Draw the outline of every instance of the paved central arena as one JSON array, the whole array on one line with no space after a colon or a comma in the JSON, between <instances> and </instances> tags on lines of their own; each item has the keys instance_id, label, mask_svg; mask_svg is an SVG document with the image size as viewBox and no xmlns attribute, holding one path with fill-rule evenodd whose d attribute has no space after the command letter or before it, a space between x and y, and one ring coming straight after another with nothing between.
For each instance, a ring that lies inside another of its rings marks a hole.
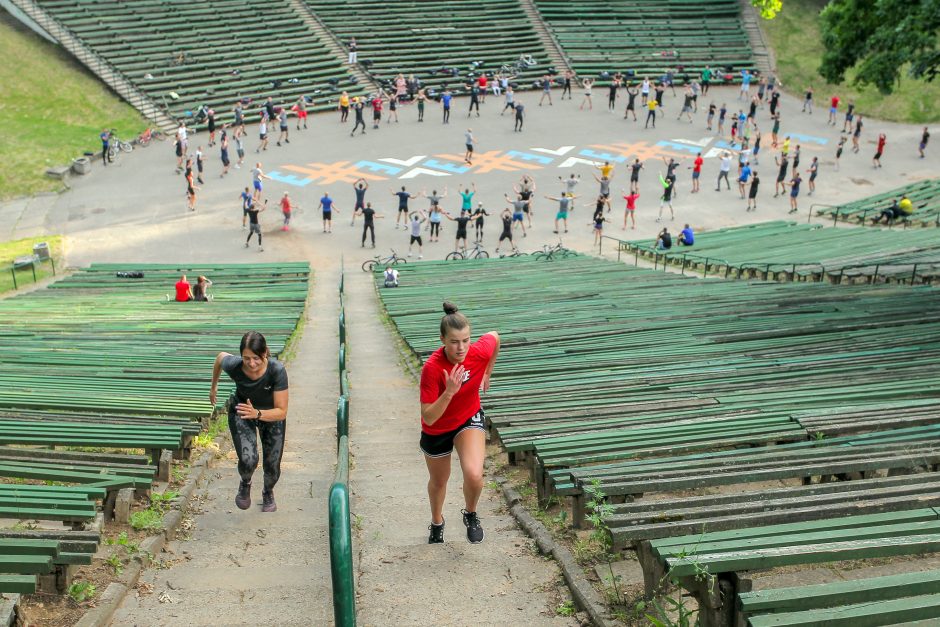
<instances>
[{"instance_id":1,"label":"paved central arena","mask_svg":"<svg viewBox=\"0 0 940 627\"><path fill-rule=\"evenodd\" d=\"M449 125L442 125L440 107L429 105L424 123L417 123L415 106L402 106L399 121L350 138L351 123L339 124L339 114L313 116L308 131L291 130L291 143L256 154L257 126L248 127L245 164L222 179L218 147L209 147L205 132L190 138L190 150L204 146L206 169L196 212L187 211L184 177L176 173L172 142L154 143L76 180L67 193L13 201L0 208L5 238L61 233L67 236L66 260L73 267L99 262L208 262L311 261L314 276L303 339L289 367L292 391L289 434L276 515L236 511L232 502L237 485L233 460L220 460L210 472L191 540L171 544L167 570L151 569L142 577L158 594L128 597L115 619L115 625L264 624L301 625L329 623L331 600L327 537L326 490L333 475L338 301L336 294L342 259L347 275L347 321L350 341L352 474L360 621L365 625L578 624L575 618L556 617L554 609L564 599L555 565L537 556L489 486L479 509L488 535L480 547L466 544L459 514L460 488L457 464L446 502L447 542L442 548L427 546L426 470L418 449L418 388L401 364L393 335L383 324L370 276L360 271L360 263L378 253L407 253L409 232L395 228L397 201L391 189L449 191L442 207L455 216L461 207L457 189L476 184L475 204L481 201L489 213L483 245L492 254L501 228L498 215L506 205L503 195L526 173L536 181L533 225L524 239L518 231L515 242L528 253L560 240L553 232L556 204L542 197L561 193L560 176L581 175L576 208L560 241L570 248L591 253L593 204L598 191L592 162L614 162L612 223L604 229L607 236L653 239L658 229L661 157L679 159L675 222L663 221L675 231L687 222L698 230L788 218L788 197L772 198L776 170L768 110L757 111L763 138L758 170L763 178L757 212L748 213L736 190L714 192L721 138L704 128L708 103L728 104L729 116L743 106L736 88L717 88L701 99L693 123L676 121L682 99L667 92L664 111L653 130L623 118L624 99L608 112L605 91L595 90L594 110L579 110L581 96L539 107L537 93L521 93L527 114L523 133L514 133L511 115L499 116L503 99L488 97L480 117L466 118L467 100L456 100ZM866 120L859 155L846 149L839 172L833 166L842 120L828 127L825 111L801 115L799 101L784 95L780 138L788 134L802 147L801 171L818 155L820 164L816 195L801 191L799 220L806 220L812 202L836 205L936 174L938 160L916 158L920 128ZM250 170L258 160L273 180L265 181L264 252L246 247L239 193L251 183ZM361 175L369 179L367 198L379 212L376 250L360 247L362 219L350 227L354 195L351 182ZM630 185L626 161L643 158L636 230L622 230L624 206L619 190ZM455 224L444 220L440 243L424 243L424 259L440 259L454 249ZM317 203L325 191L335 199L333 234L323 233ZM282 230L278 199L287 190L297 207L288 233ZM706 158L699 194L690 194L692 158L700 150ZM474 166L463 168L464 134L469 127L477 141ZM889 138L881 170L871 166L875 138L883 131ZM411 201L411 208L427 209L424 197Z\"/></svg>"}]
</instances>

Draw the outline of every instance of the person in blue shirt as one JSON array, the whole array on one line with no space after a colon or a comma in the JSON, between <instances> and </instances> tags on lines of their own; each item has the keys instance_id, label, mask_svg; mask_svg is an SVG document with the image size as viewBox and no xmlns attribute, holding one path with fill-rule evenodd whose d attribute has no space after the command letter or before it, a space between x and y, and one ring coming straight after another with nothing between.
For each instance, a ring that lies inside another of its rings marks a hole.
<instances>
[{"instance_id":1,"label":"person in blue shirt","mask_svg":"<svg viewBox=\"0 0 940 627\"><path fill-rule=\"evenodd\" d=\"M323 230L324 233L332 233L331 227L332 211L339 211L334 205L333 199L329 197L329 195L326 191L320 201L319 208L322 208Z\"/></svg>"},{"instance_id":2,"label":"person in blue shirt","mask_svg":"<svg viewBox=\"0 0 940 627\"><path fill-rule=\"evenodd\" d=\"M738 180L740 196L743 200L745 197L746 184L747 184L750 178L752 171L750 167L749 162L745 162L742 167L740 171Z\"/></svg>"},{"instance_id":3,"label":"person in blue shirt","mask_svg":"<svg viewBox=\"0 0 940 627\"><path fill-rule=\"evenodd\" d=\"M243 214L243 229L247 227L247 220L249 213L248 213L253 204L253 197L248 187L245 187L240 196L242 202Z\"/></svg>"},{"instance_id":4,"label":"person in blue shirt","mask_svg":"<svg viewBox=\"0 0 940 627\"><path fill-rule=\"evenodd\" d=\"M104 129L100 135L100 137L102 144L102 155L103 165L107 166L109 159L110 132L108 129Z\"/></svg>"},{"instance_id":5,"label":"person in blue shirt","mask_svg":"<svg viewBox=\"0 0 940 627\"><path fill-rule=\"evenodd\" d=\"M443 109L443 124L449 124L449 118L451 105L452 95L449 90L445 90L441 96L441 102Z\"/></svg>"},{"instance_id":6,"label":"person in blue shirt","mask_svg":"<svg viewBox=\"0 0 940 627\"><path fill-rule=\"evenodd\" d=\"M678 245L691 246L694 244L694 234L689 224L685 224L683 228L678 237Z\"/></svg>"},{"instance_id":7,"label":"person in blue shirt","mask_svg":"<svg viewBox=\"0 0 940 627\"><path fill-rule=\"evenodd\" d=\"M751 74L747 69L743 69L740 73L741 77L741 88L740 92L739 99L743 98L746 102L749 98L749 87L751 79Z\"/></svg>"},{"instance_id":8,"label":"person in blue shirt","mask_svg":"<svg viewBox=\"0 0 940 627\"><path fill-rule=\"evenodd\" d=\"M417 198L417 196L413 195L406 191L406 187L402 186L400 191L390 190L390 193L398 197L398 213L396 219L395 227L397 230L400 222L403 229L407 230L409 209L408 204L409 199Z\"/></svg>"}]
</instances>

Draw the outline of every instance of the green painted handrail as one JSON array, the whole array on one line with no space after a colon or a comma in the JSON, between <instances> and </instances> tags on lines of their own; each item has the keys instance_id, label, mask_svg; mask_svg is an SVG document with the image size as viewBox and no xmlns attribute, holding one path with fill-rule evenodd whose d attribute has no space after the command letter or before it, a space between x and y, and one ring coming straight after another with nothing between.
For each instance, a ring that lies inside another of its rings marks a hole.
<instances>
[{"instance_id":1,"label":"green painted handrail","mask_svg":"<svg viewBox=\"0 0 940 627\"><path fill-rule=\"evenodd\" d=\"M348 436L344 435L339 438L336 475L333 483L330 488L328 500L330 551L334 614L334 624L338 627L355 627L356 619L351 524L349 501L348 479L349 459Z\"/></svg>"},{"instance_id":2,"label":"green painted handrail","mask_svg":"<svg viewBox=\"0 0 940 627\"><path fill-rule=\"evenodd\" d=\"M336 426L337 434L337 438L348 437L348 425L349 421L348 404L348 398L344 395L339 397L337 407L337 421Z\"/></svg>"}]
</instances>

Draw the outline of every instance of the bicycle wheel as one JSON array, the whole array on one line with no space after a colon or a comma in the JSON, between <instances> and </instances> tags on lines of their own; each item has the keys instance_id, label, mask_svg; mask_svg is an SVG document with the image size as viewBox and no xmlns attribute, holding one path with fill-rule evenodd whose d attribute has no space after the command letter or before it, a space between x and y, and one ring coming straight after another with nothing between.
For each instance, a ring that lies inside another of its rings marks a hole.
<instances>
[{"instance_id":1,"label":"bicycle wheel","mask_svg":"<svg viewBox=\"0 0 940 627\"><path fill-rule=\"evenodd\" d=\"M376 261L374 260L369 260L364 262L361 266L362 271L367 272L373 272Z\"/></svg>"},{"instance_id":2,"label":"bicycle wheel","mask_svg":"<svg viewBox=\"0 0 940 627\"><path fill-rule=\"evenodd\" d=\"M119 140L118 144L120 148L123 152L130 152L133 150L133 146L130 142Z\"/></svg>"},{"instance_id":3,"label":"bicycle wheel","mask_svg":"<svg viewBox=\"0 0 940 627\"><path fill-rule=\"evenodd\" d=\"M397 257L391 261L391 265L405 264L407 263L407 259L399 257Z\"/></svg>"},{"instance_id":4,"label":"bicycle wheel","mask_svg":"<svg viewBox=\"0 0 940 627\"><path fill-rule=\"evenodd\" d=\"M475 257L476 258L480 258L484 259L489 258L489 256L488 252L484 250L480 250Z\"/></svg>"},{"instance_id":5,"label":"bicycle wheel","mask_svg":"<svg viewBox=\"0 0 940 627\"><path fill-rule=\"evenodd\" d=\"M453 251L444 258L449 261L456 260L460 260L464 259L463 254L458 251Z\"/></svg>"},{"instance_id":6,"label":"bicycle wheel","mask_svg":"<svg viewBox=\"0 0 940 627\"><path fill-rule=\"evenodd\" d=\"M541 252L536 252L532 254L533 259L537 260L541 260L545 258L546 254L547 253Z\"/></svg>"},{"instance_id":7,"label":"bicycle wheel","mask_svg":"<svg viewBox=\"0 0 940 627\"><path fill-rule=\"evenodd\" d=\"M118 153L118 149L114 144L110 144L108 150L108 162L114 161L114 160Z\"/></svg>"}]
</instances>

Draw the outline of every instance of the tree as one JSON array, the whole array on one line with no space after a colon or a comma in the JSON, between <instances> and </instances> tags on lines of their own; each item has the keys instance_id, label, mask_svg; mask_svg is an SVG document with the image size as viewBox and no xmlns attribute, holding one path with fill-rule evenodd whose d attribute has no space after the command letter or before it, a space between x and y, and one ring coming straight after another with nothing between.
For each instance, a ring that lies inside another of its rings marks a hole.
<instances>
[{"instance_id":1,"label":"tree","mask_svg":"<svg viewBox=\"0 0 940 627\"><path fill-rule=\"evenodd\" d=\"M829 83L841 83L849 69L856 68L855 84L876 86L882 94L890 94L899 82L904 70L912 78L933 81L940 72L940 50L938 46L938 30L940 26L940 0L833 0L821 11L821 28L825 50L819 72Z\"/></svg>"},{"instance_id":2,"label":"tree","mask_svg":"<svg viewBox=\"0 0 940 627\"><path fill-rule=\"evenodd\" d=\"M751 4L759 11L762 18L770 20L775 18L777 14L782 8L782 0L751 0Z\"/></svg>"}]
</instances>

